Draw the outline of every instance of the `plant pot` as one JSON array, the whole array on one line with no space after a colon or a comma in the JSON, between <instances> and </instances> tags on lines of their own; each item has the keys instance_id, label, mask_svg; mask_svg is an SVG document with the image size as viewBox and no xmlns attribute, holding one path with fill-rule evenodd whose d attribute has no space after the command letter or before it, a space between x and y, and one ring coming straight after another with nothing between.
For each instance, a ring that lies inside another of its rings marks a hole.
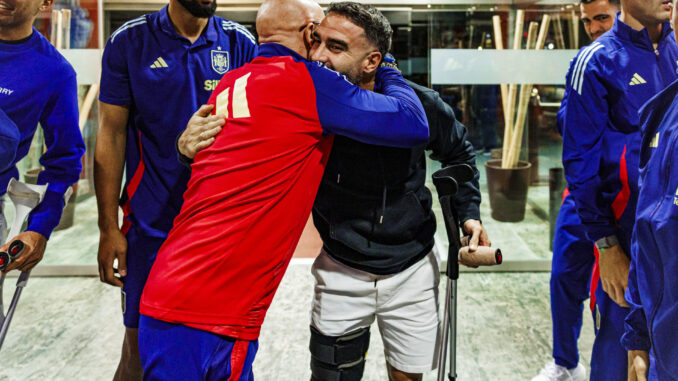
<instances>
[{"instance_id":1,"label":"plant pot","mask_svg":"<svg viewBox=\"0 0 678 381\"><path fill-rule=\"evenodd\" d=\"M73 193L69 200L64 209L59 223L54 231L66 229L73 226L74 222L75 206L76 202L77 188L77 183L73 185ZM38 177L42 169L38 168L27 170L24 174L24 179L27 184L37 184Z\"/></svg>"},{"instance_id":2,"label":"plant pot","mask_svg":"<svg viewBox=\"0 0 678 381\"><path fill-rule=\"evenodd\" d=\"M493 219L503 222L518 222L524 219L528 188L530 181L530 172L531 166L529 162L519 160L517 168L501 168L501 159L496 160L490 160L485 163L490 202L492 213L491 215Z\"/></svg>"}]
</instances>

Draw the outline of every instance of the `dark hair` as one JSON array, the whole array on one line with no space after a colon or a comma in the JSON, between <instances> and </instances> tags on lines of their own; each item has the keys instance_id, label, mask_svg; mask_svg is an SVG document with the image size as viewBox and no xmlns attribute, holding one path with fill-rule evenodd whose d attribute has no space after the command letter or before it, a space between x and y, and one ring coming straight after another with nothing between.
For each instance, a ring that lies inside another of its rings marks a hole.
<instances>
[{"instance_id":1,"label":"dark hair","mask_svg":"<svg viewBox=\"0 0 678 381\"><path fill-rule=\"evenodd\" d=\"M375 8L368 5L352 2L336 2L330 4L327 13L328 14L332 13L346 17L353 23L363 29L369 42L376 46L383 58L388 53L391 47L391 42L393 31L389 22L383 14Z\"/></svg>"},{"instance_id":2,"label":"dark hair","mask_svg":"<svg viewBox=\"0 0 678 381\"><path fill-rule=\"evenodd\" d=\"M608 0L608 2L612 5L616 5L617 7L621 7L621 5L620 0ZM584 4L589 4L594 2L598 0L582 0L581 3Z\"/></svg>"}]
</instances>

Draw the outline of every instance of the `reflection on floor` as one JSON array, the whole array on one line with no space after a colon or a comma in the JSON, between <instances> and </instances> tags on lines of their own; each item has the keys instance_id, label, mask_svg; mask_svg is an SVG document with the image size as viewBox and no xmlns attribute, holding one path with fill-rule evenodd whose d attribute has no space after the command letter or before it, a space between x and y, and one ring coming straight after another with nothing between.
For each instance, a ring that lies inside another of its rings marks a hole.
<instances>
[{"instance_id":1,"label":"reflection on floor","mask_svg":"<svg viewBox=\"0 0 678 381\"><path fill-rule=\"evenodd\" d=\"M24 293L3 349L0 367L0 381L65 380L110 380L118 360L123 330L121 321L119 291L92 278L32 278ZM533 377L550 357L551 329L549 313L548 273L521 273L517 274L463 274L459 283L460 302L459 307L458 368L459 380L525 380ZM308 344L309 307L313 284L309 265L291 265L270 310L261 335L259 352L255 364L255 376L257 380L301 381L310 379ZM383 352L375 324L365 374L364 381L386 380ZM583 363L589 363L593 332L590 316L586 311L580 344ZM4 297L7 301L13 291L13 278L6 282ZM425 380L436 379L432 372L426 375Z\"/></svg>"}]
</instances>

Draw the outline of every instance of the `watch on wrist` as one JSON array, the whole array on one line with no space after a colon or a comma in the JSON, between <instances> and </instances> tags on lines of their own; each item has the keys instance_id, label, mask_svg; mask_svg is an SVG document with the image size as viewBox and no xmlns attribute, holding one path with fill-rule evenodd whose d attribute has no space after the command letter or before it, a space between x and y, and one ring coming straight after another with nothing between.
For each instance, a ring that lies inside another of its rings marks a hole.
<instances>
[{"instance_id":1,"label":"watch on wrist","mask_svg":"<svg viewBox=\"0 0 678 381\"><path fill-rule=\"evenodd\" d=\"M613 235L601 238L595 242L596 247L600 250L603 250L619 244L618 238L614 235Z\"/></svg>"}]
</instances>

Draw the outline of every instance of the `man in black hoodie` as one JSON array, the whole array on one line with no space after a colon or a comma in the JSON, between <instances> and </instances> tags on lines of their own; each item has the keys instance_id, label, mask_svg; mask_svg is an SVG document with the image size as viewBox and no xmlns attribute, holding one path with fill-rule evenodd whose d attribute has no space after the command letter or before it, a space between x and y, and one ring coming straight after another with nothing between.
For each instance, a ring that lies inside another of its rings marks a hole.
<instances>
[{"instance_id":1,"label":"man in black hoodie","mask_svg":"<svg viewBox=\"0 0 678 381\"><path fill-rule=\"evenodd\" d=\"M438 298L439 262L432 252L436 227L430 191L426 187L426 150L432 151L431 157L444 165L466 163L475 168L475 157L464 126L457 121L452 110L435 91L410 82L425 108L429 124L430 138L428 144L411 149L393 148L366 144L335 135L333 147L313 208L314 223L323 241L323 249L311 269L316 280L311 326L312 380L359 380L364 370L364 358L369 340L369 326L377 319L385 348L389 380L420 380L423 373L435 367L439 331ZM380 12L369 6L349 2L331 4L325 19L315 30L311 58L345 75L349 81L367 89L378 91L379 84L374 83L375 72L390 47L392 31L388 22ZM490 241L479 220L480 193L477 170L474 180L460 187L455 203L465 233L471 236L471 246L490 245ZM190 157L212 142L212 137L220 130L196 118L179 140L179 152Z\"/></svg>"},{"instance_id":2,"label":"man in black hoodie","mask_svg":"<svg viewBox=\"0 0 678 381\"><path fill-rule=\"evenodd\" d=\"M439 277L438 261L432 251L436 226L430 191L425 187L426 169L425 150L433 151L431 157L444 165L466 163L475 168L475 157L464 126L456 120L452 110L435 91L410 82L425 108L430 128L430 140L425 146L403 149L376 146L337 136L313 208L314 223L323 241L323 248L312 269L316 282L311 324L312 332L311 345L313 378L318 380L335 379L360 379L365 362L358 362L367 349L370 325L376 318L384 342L389 378L393 380L420 380L423 373L434 368L439 326L437 294ZM345 75L349 81L366 89L375 90L374 75L379 63L390 48L392 31L387 19L375 8L357 3L331 3L325 18L315 30L311 58ZM454 201L466 234L472 235L472 246L491 244L479 220L480 195L477 170L474 180L460 188ZM361 352L354 358L345 353L351 350Z\"/></svg>"}]
</instances>

